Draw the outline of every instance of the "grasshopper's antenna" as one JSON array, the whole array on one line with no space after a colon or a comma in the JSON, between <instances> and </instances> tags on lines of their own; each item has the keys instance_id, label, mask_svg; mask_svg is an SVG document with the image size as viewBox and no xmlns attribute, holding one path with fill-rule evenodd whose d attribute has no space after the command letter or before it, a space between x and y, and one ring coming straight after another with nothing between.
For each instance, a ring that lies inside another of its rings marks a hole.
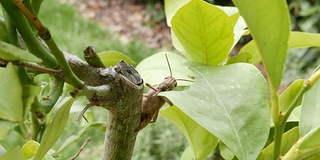
<instances>
[{"instance_id":1,"label":"grasshopper's antenna","mask_svg":"<svg viewBox=\"0 0 320 160\"><path fill-rule=\"evenodd\" d=\"M170 64L166 53L165 55L169 69L170 73L171 78L172 76L172 72Z\"/></svg>"},{"instance_id":2,"label":"grasshopper's antenna","mask_svg":"<svg viewBox=\"0 0 320 160\"><path fill-rule=\"evenodd\" d=\"M183 79L176 79L178 82L178 80L181 81L194 82L193 80Z\"/></svg>"}]
</instances>

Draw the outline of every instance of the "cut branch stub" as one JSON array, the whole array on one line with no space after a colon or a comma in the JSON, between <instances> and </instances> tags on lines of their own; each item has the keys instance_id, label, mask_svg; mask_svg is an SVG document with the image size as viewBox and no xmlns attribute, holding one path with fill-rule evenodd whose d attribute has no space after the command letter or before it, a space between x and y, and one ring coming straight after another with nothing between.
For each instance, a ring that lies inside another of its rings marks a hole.
<instances>
[{"instance_id":1,"label":"cut branch stub","mask_svg":"<svg viewBox=\"0 0 320 160\"><path fill-rule=\"evenodd\" d=\"M89 65L81 60L72 56L69 56L68 61L72 69L79 78L85 82L85 87L81 89L77 89L73 92L73 96L83 95L87 97L91 104L108 109L108 114L105 141L105 147L103 157L104 160L119 160L117 159L127 160L131 159L134 146L136 140L137 132L140 122L140 109L142 104L143 86L143 81L138 73L134 68L123 61L121 61L115 66L107 68L96 68Z\"/></svg>"}]
</instances>

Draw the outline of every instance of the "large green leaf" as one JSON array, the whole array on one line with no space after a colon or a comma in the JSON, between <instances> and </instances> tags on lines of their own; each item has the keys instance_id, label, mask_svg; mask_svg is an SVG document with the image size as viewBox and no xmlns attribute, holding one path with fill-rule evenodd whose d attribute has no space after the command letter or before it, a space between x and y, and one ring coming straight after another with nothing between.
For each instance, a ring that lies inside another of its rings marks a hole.
<instances>
[{"instance_id":1,"label":"large green leaf","mask_svg":"<svg viewBox=\"0 0 320 160\"><path fill-rule=\"evenodd\" d=\"M242 36L247 30L246 31L247 26L244 20L240 15L239 11L236 7L224 6L216 6L222 10L231 18L233 26L234 31L234 40L232 46L229 51L230 51L230 53L233 48L238 42Z\"/></svg>"},{"instance_id":2,"label":"large green leaf","mask_svg":"<svg viewBox=\"0 0 320 160\"><path fill-rule=\"evenodd\" d=\"M111 66L115 65L121 60L123 60L129 64L134 65L136 64L131 58L124 54L120 52L114 51L103 51L105 52L98 53L99 58L101 59L105 66Z\"/></svg>"},{"instance_id":3,"label":"large green leaf","mask_svg":"<svg viewBox=\"0 0 320 160\"><path fill-rule=\"evenodd\" d=\"M286 0L233 0L234 4L239 10L246 22L253 38L257 45L264 63L273 92L274 91L278 90L281 81L288 48L288 41L290 29L290 18L288 10Z\"/></svg>"},{"instance_id":4,"label":"large green leaf","mask_svg":"<svg viewBox=\"0 0 320 160\"><path fill-rule=\"evenodd\" d=\"M170 28L171 26L171 20L174 15L180 7L181 7L190 1L191 0L165 0L164 2L165 8L165 12L167 24Z\"/></svg>"},{"instance_id":5,"label":"large green leaf","mask_svg":"<svg viewBox=\"0 0 320 160\"><path fill-rule=\"evenodd\" d=\"M168 107L160 112L161 114L162 115L168 119L178 127L182 132L188 141L192 151L194 159L204 159L211 153L218 143L218 139L204 128L197 123L192 119L183 113L180 109L175 106L171 107Z\"/></svg>"},{"instance_id":6,"label":"large green leaf","mask_svg":"<svg viewBox=\"0 0 320 160\"><path fill-rule=\"evenodd\" d=\"M295 127L283 134L282 138L281 149L282 153L280 154L284 155L295 143L299 138L299 128L297 127ZM274 148L274 142L273 142L264 149L262 151L257 159L259 160L263 160L272 159Z\"/></svg>"},{"instance_id":7,"label":"large green leaf","mask_svg":"<svg viewBox=\"0 0 320 160\"><path fill-rule=\"evenodd\" d=\"M56 142L60 136L63 132L69 117L69 112L73 102L74 102L74 99L70 97L64 99L60 102L56 104L55 108L57 108L58 109L50 121L47 128L46 129L41 142L38 150L35 156L34 160L41 160L52 147Z\"/></svg>"},{"instance_id":8,"label":"large green leaf","mask_svg":"<svg viewBox=\"0 0 320 160\"><path fill-rule=\"evenodd\" d=\"M242 36L245 32L247 27L245 22L243 18L241 17L239 12L237 8L236 7L222 6L215 6L217 7L226 13L232 20L234 31L234 40L232 46L229 51L231 51L233 48L238 42ZM173 15L180 7L176 7L179 6L181 6L187 3L189 0L171 0L169 1L165 1L165 7L168 5L170 9L169 8L167 12L166 10L166 14L167 23L171 28L171 19ZM172 42L174 47L183 54L187 56L184 48L175 35L173 31L171 31L171 36ZM168 15L167 13L168 11L169 13Z\"/></svg>"},{"instance_id":9,"label":"large green leaf","mask_svg":"<svg viewBox=\"0 0 320 160\"><path fill-rule=\"evenodd\" d=\"M0 69L0 111L1 109L0 115L0 119L3 119L8 120L14 122L21 122L23 118L23 103L21 98L22 96L22 89L17 71L11 63L9 63L6 67L5 69Z\"/></svg>"},{"instance_id":10,"label":"large green leaf","mask_svg":"<svg viewBox=\"0 0 320 160\"><path fill-rule=\"evenodd\" d=\"M136 69L144 80L145 82L153 85L157 85L161 82L162 82L165 77L170 76L170 72L168 64L166 60L165 54L167 55L172 71L172 76L176 78L183 79L191 79L187 76L191 74L191 73L184 64L186 61L186 59L179 55L175 53L167 51L163 51L155 54L147 58L142 61L137 65ZM180 81L178 83L179 86L184 85L190 84L190 82L186 82Z\"/></svg>"},{"instance_id":11,"label":"large green leaf","mask_svg":"<svg viewBox=\"0 0 320 160\"><path fill-rule=\"evenodd\" d=\"M24 157L22 152L20 146L17 146L13 148L8 151L5 155L0 158L0 160L24 160Z\"/></svg>"},{"instance_id":12,"label":"large green leaf","mask_svg":"<svg viewBox=\"0 0 320 160\"><path fill-rule=\"evenodd\" d=\"M233 44L233 30L231 18L224 12L220 9L214 6L203 1L197 0L193 0L188 3L179 9L173 17L171 22L174 33L186 51L191 60L198 63L213 65L218 65L222 63L227 57L232 44Z\"/></svg>"},{"instance_id":13,"label":"large green leaf","mask_svg":"<svg viewBox=\"0 0 320 160\"><path fill-rule=\"evenodd\" d=\"M309 33L299 32L290 32L290 35L288 43L289 48L296 48L315 47L320 47L320 42L319 44L320 38L320 34ZM241 49L239 52L239 54L247 53L251 53L253 56L252 64L257 64L262 61L256 44L253 39L252 41L251 41L243 47Z\"/></svg>"},{"instance_id":14,"label":"large green leaf","mask_svg":"<svg viewBox=\"0 0 320 160\"><path fill-rule=\"evenodd\" d=\"M270 110L268 100L268 90L266 81L259 71L253 66L249 64L243 64L239 63L220 67L206 66L198 66L192 67L196 78L194 83L187 91L181 91L163 92L159 94L167 97L187 115L218 138L232 150L240 160L255 159L265 144L268 137L270 124Z\"/></svg>"},{"instance_id":15,"label":"large green leaf","mask_svg":"<svg viewBox=\"0 0 320 160\"><path fill-rule=\"evenodd\" d=\"M42 61L42 60L32 54L17 47L8 43L6 43L2 41L0 41L0 59L6 60L9 61L14 61L19 60L33 62L41 63Z\"/></svg>"}]
</instances>

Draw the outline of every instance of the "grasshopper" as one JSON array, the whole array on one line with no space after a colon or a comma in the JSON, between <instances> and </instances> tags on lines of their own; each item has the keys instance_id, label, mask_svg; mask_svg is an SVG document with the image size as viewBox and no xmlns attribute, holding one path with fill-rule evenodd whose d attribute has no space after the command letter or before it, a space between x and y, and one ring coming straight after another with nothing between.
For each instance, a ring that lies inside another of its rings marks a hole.
<instances>
[{"instance_id":1,"label":"grasshopper","mask_svg":"<svg viewBox=\"0 0 320 160\"><path fill-rule=\"evenodd\" d=\"M170 106L174 106L172 102L166 98L158 95L160 92L169 91L173 90L177 85L177 81L173 76L172 78L172 73L171 69L167 55L165 55L169 67L170 75L170 76L165 77L165 78L158 86L154 87L147 83L146 86L148 86L150 89L147 94L144 94L143 97L141 109L141 119L140 124L137 130L139 131L145 127L150 123L154 123L157 119L159 111L159 109L167 102Z\"/></svg>"}]
</instances>

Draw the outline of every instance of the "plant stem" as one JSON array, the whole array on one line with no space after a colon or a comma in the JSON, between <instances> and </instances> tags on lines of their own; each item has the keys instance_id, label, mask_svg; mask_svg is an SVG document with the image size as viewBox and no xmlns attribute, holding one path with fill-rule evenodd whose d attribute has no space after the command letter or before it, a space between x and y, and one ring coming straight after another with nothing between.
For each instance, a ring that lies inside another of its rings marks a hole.
<instances>
[{"instance_id":1,"label":"plant stem","mask_svg":"<svg viewBox=\"0 0 320 160\"><path fill-rule=\"evenodd\" d=\"M301 140L298 140L291 148L282 158L282 160L287 160L296 159L299 158L295 155L297 154L293 154L297 151L297 149L300 145L301 144Z\"/></svg>"},{"instance_id":2,"label":"plant stem","mask_svg":"<svg viewBox=\"0 0 320 160\"><path fill-rule=\"evenodd\" d=\"M58 62L63 72L65 77L65 81L77 88L82 88L84 85L82 81L73 73L65 58L63 53L62 52L58 47L52 37L48 29L41 24L41 23L35 15L19 0L12 0L15 4L26 16L35 26L39 33L39 35L45 42L48 46L52 53L54 55Z\"/></svg>"},{"instance_id":3,"label":"plant stem","mask_svg":"<svg viewBox=\"0 0 320 160\"><path fill-rule=\"evenodd\" d=\"M64 81L63 79L57 77L53 77L53 78L52 82L50 86L50 90L48 94L44 97L42 99L40 103L42 108L41 109L43 113L48 114L56 103L61 95L63 91Z\"/></svg>"},{"instance_id":4,"label":"plant stem","mask_svg":"<svg viewBox=\"0 0 320 160\"><path fill-rule=\"evenodd\" d=\"M81 152L90 141L91 139L91 137L88 137L80 148L79 151L75 154L77 155L75 155L68 159L70 160L74 160L79 156Z\"/></svg>"},{"instance_id":5,"label":"plant stem","mask_svg":"<svg viewBox=\"0 0 320 160\"><path fill-rule=\"evenodd\" d=\"M43 0L33 0L31 4L32 10L33 8L33 13L36 15L38 15L40 9L41 3L42 5Z\"/></svg>"},{"instance_id":6,"label":"plant stem","mask_svg":"<svg viewBox=\"0 0 320 160\"><path fill-rule=\"evenodd\" d=\"M43 66L36 65L29 63L21 61L13 61L12 64L14 64L14 65L22 67L31 69L36 71L40 71L41 72L46 73L57 76L61 78L62 78L63 75L62 74L61 70L57 70L49 68L41 67Z\"/></svg>"},{"instance_id":7,"label":"plant stem","mask_svg":"<svg viewBox=\"0 0 320 160\"><path fill-rule=\"evenodd\" d=\"M36 29L40 32L44 32L46 29L41 23L38 19L20 0L12 0L13 4L14 2L19 9L20 7L20 9L29 20L35 25ZM30 6L28 7L31 7L31 5L29 4Z\"/></svg>"},{"instance_id":8,"label":"plant stem","mask_svg":"<svg viewBox=\"0 0 320 160\"><path fill-rule=\"evenodd\" d=\"M38 18L19 0L12 0L20 9L30 20L35 26L39 33L39 35L45 42L48 46L52 53L54 55L58 62L64 74L65 80L67 82L77 88L82 88L84 85L82 81L73 73L64 56L61 50L60 50L55 42L52 37L48 29L42 25Z\"/></svg>"},{"instance_id":9,"label":"plant stem","mask_svg":"<svg viewBox=\"0 0 320 160\"><path fill-rule=\"evenodd\" d=\"M281 124L279 125L275 125L274 141L274 145L273 160L278 160L281 155L281 151L282 137L284 129L284 126L286 125Z\"/></svg>"},{"instance_id":10,"label":"plant stem","mask_svg":"<svg viewBox=\"0 0 320 160\"><path fill-rule=\"evenodd\" d=\"M304 94L304 93L312 87L320 78L320 70L315 71L307 80L305 80L303 85L299 92L294 99L290 105L287 111L284 115L284 121L286 121L289 117L294 108L296 107L299 100Z\"/></svg>"},{"instance_id":11,"label":"plant stem","mask_svg":"<svg viewBox=\"0 0 320 160\"><path fill-rule=\"evenodd\" d=\"M138 132L137 129L139 125L140 121L140 108L142 104L143 85L137 86L132 86L132 84L125 82L125 83L121 82L119 83L125 84L124 87L125 88L121 94L124 94L122 99L118 105L114 106L114 110L109 110L108 113L106 131L105 136L103 160L119 160L117 159L126 160L131 160L134 146ZM125 79L120 80L124 81Z\"/></svg>"},{"instance_id":12,"label":"plant stem","mask_svg":"<svg viewBox=\"0 0 320 160\"><path fill-rule=\"evenodd\" d=\"M64 56L63 52L59 49L54 40L51 36L49 30L45 30L45 32L41 33L39 33L39 35L45 42L48 46L51 51L57 60L63 72L65 81L70 84L77 88L83 88L84 84L74 73L71 69L67 61Z\"/></svg>"},{"instance_id":13,"label":"plant stem","mask_svg":"<svg viewBox=\"0 0 320 160\"><path fill-rule=\"evenodd\" d=\"M18 30L20 34L28 48L30 52L43 60L43 64L47 67L52 68L56 68L57 66L57 62L54 57L39 41L35 35L27 20L21 11L12 1L8 0L2 0L4 1L0 1L0 2L2 6L8 14L14 23L15 27L17 27Z\"/></svg>"},{"instance_id":14,"label":"plant stem","mask_svg":"<svg viewBox=\"0 0 320 160\"><path fill-rule=\"evenodd\" d=\"M32 125L31 130L31 139L37 141L37 139L40 129L40 125L38 120L35 114L34 113L30 113L31 121Z\"/></svg>"},{"instance_id":15,"label":"plant stem","mask_svg":"<svg viewBox=\"0 0 320 160\"><path fill-rule=\"evenodd\" d=\"M120 68L119 73L116 78L115 83L111 83L114 90L112 91L114 95L107 97L114 97L115 99L113 107L108 107L108 104L102 106L100 107L105 107L109 110L108 113L106 131L105 136L103 160L131 160L134 146L138 132L137 129L140 123L140 110L142 103L143 90L143 86L142 80L136 70L135 70L128 65L123 62L117 63Z\"/></svg>"},{"instance_id":16,"label":"plant stem","mask_svg":"<svg viewBox=\"0 0 320 160\"><path fill-rule=\"evenodd\" d=\"M96 53L93 47L94 46L88 46L84 51L84 58L90 66L97 67L106 68L106 67L103 63L102 61Z\"/></svg>"},{"instance_id":17,"label":"plant stem","mask_svg":"<svg viewBox=\"0 0 320 160\"><path fill-rule=\"evenodd\" d=\"M16 28L13 23L7 12L2 8L3 13L4 15L7 33L8 41L8 43L12 44L16 46L19 46L18 38L16 30Z\"/></svg>"},{"instance_id":18,"label":"plant stem","mask_svg":"<svg viewBox=\"0 0 320 160\"><path fill-rule=\"evenodd\" d=\"M131 160L136 137L138 133L137 129L140 123L140 117L141 119L140 111L142 103L143 89L143 81L137 71L131 66L122 61L119 62L116 66L107 68L96 68L89 65L73 55L65 54L71 67L76 75L83 81L85 82L86 86L81 89L76 89L73 95L76 96L80 94L84 94L92 105L100 106L109 110L106 127L105 142L104 141L105 147L103 155L103 160Z\"/></svg>"},{"instance_id":19,"label":"plant stem","mask_svg":"<svg viewBox=\"0 0 320 160\"><path fill-rule=\"evenodd\" d=\"M280 111L279 101L279 97L277 92L275 91L273 92L272 93L271 105L272 113L272 118L275 126L274 141L274 145L273 160L277 160L281 154L281 147L282 135L284 128L285 123L283 123L283 116Z\"/></svg>"},{"instance_id":20,"label":"plant stem","mask_svg":"<svg viewBox=\"0 0 320 160\"><path fill-rule=\"evenodd\" d=\"M294 108L296 107L298 102L307 90L309 90L315 83L317 81L320 79L320 70L316 70L307 80L305 80L303 85L302 87L291 103L286 113L281 114L277 114L278 112L277 108L280 106L276 107L277 103L278 105L277 98L272 97L272 110L273 108L272 115L273 121L275 125L274 143L274 147L273 160L277 160L281 155L281 146L282 134L283 134L286 123L286 122Z\"/></svg>"}]
</instances>

